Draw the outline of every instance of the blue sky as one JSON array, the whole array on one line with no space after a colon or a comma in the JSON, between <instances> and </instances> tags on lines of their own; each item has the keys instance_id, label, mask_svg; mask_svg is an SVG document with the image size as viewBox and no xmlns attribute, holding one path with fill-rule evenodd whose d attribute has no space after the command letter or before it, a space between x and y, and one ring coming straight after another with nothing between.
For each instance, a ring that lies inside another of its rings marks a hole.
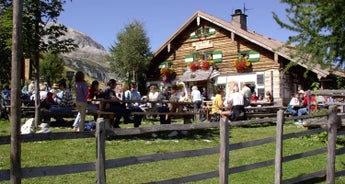
<instances>
[{"instance_id":1,"label":"blue sky","mask_svg":"<svg viewBox=\"0 0 345 184\"><path fill-rule=\"evenodd\" d=\"M155 51L198 10L202 11L224 20L231 21L231 16L235 9L243 9L245 4L246 9L248 29L269 37L285 42L292 33L290 31L280 28L274 20L272 16L272 12L276 12L281 19L285 20L286 14L285 9L287 4L281 4L279 0L127 0L123 1L109 0L73 0L72 2L68 1L64 6L64 10L58 20L60 23L86 34L99 43L107 50L116 40L116 36L123 28L134 20L138 20L144 24L144 28L150 41L151 50Z\"/></svg>"}]
</instances>

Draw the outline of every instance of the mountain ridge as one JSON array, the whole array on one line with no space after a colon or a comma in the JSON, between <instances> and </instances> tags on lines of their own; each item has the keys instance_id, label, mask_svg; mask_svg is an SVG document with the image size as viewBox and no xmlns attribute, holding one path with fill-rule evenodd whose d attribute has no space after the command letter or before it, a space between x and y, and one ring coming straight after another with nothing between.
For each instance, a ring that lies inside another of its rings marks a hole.
<instances>
[{"instance_id":1,"label":"mountain ridge","mask_svg":"<svg viewBox=\"0 0 345 184\"><path fill-rule=\"evenodd\" d=\"M64 65L76 71L81 71L85 73L88 77L93 78L100 81L105 81L111 78L115 78L117 76L110 71L110 64L107 60L109 53L105 50L103 46L94 40L89 36L79 31L72 28L67 27L67 31L65 35L60 39L66 39L68 38L73 39L75 44L78 45L78 48L71 52L61 54L63 59Z\"/></svg>"}]
</instances>

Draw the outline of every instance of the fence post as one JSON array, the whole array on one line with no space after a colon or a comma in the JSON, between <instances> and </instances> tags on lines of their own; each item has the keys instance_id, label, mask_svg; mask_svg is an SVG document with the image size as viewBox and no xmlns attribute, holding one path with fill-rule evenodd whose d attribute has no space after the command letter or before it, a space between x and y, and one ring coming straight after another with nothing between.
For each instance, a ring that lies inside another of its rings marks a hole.
<instances>
[{"instance_id":1,"label":"fence post","mask_svg":"<svg viewBox=\"0 0 345 184\"><path fill-rule=\"evenodd\" d=\"M283 154L282 148L283 150L282 141L283 132L284 116L284 111L285 110L281 109L277 112L276 132L276 147L275 166L275 184L280 184L282 179L282 152Z\"/></svg>"},{"instance_id":2,"label":"fence post","mask_svg":"<svg viewBox=\"0 0 345 184\"><path fill-rule=\"evenodd\" d=\"M340 124L341 124L341 120L337 115L337 106L333 105L329 107L329 113L327 130L328 134L328 156L327 161L328 159L327 166L327 176L326 183L329 184L334 184L335 182L335 165L336 149L337 129Z\"/></svg>"},{"instance_id":3,"label":"fence post","mask_svg":"<svg viewBox=\"0 0 345 184\"><path fill-rule=\"evenodd\" d=\"M99 184L106 184L105 159L105 134L106 134L104 122L104 118L99 118L97 119L96 130L96 141L97 146L96 155L96 183Z\"/></svg>"},{"instance_id":4,"label":"fence post","mask_svg":"<svg viewBox=\"0 0 345 184\"><path fill-rule=\"evenodd\" d=\"M229 166L229 129L228 118L221 118L220 121L220 148L219 167L219 183L222 184L228 184Z\"/></svg>"}]
</instances>

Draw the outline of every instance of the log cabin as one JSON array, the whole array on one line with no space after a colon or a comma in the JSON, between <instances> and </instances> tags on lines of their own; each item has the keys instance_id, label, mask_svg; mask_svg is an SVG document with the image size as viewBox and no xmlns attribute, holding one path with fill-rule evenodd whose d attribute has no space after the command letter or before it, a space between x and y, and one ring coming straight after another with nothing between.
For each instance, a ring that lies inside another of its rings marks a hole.
<instances>
[{"instance_id":1,"label":"log cabin","mask_svg":"<svg viewBox=\"0 0 345 184\"><path fill-rule=\"evenodd\" d=\"M214 89L222 86L226 91L226 93L231 93L233 85L237 85L241 88L243 83L248 84L252 91L264 96L267 91L272 93L275 104L287 105L289 102L293 93L297 91L297 86L301 85L305 90L310 89L311 83L316 82L334 80L334 73L316 67L310 68L293 60L289 54L290 48L282 42L257 33L255 31L247 30L247 16L238 8L232 15L232 21L225 21L201 11L196 12L155 52L150 64L150 71L147 75L148 81L147 86L157 83L158 87L169 86L177 82L184 82L189 92L191 86L196 85L201 89L205 89L212 98ZM287 65L291 62L297 63L291 67L287 68ZM304 74L308 71L307 75Z\"/></svg>"}]
</instances>

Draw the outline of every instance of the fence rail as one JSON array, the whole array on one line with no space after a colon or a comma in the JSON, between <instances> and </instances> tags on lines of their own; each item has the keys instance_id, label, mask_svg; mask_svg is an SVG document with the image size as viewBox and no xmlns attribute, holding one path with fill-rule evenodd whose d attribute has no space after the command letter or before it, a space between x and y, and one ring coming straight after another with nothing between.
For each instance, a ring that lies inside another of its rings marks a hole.
<instances>
[{"instance_id":1,"label":"fence rail","mask_svg":"<svg viewBox=\"0 0 345 184\"><path fill-rule=\"evenodd\" d=\"M334 183L334 178L344 175L345 171L341 171L335 172L334 164L335 156L341 154L345 154L345 148L335 149L335 144L337 132L336 126L340 118L333 109L329 113L321 115L303 116L303 119L319 117L328 117L324 124L327 125L327 129L312 129L295 133L283 134L282 132L285 121L297 119L294 117L284 117L283 109L277 112L277 118L266 118L246 121L230 122L226 119L222 118L220 122L208 123L186 124L157 125L149 127L132 128L124 129L105 130L104 125L104 120L100 117L97 122L97 129L93 132L65 133L34 134L22 135L22 142L30 142L46 140L56 140L69 139L90 138L95 137L97 141L97 158L95 162L54 166L34 167L22 168L22 178L42 177L85 172L92 171L96 171L97 183L106 183L106 169L117 168L137 164L154 162L158 161L201 156L219 153L219 170L196 174L182 177L150 182L151 183L179 183L197 181L217 177L219 177L219 183L228 183L228 176L232 174L265 167L275 165L276 170L275 183L294 183L301 182L316 177L323 177L327 176L327 183ZM105 136L115 136L136 135L163 131L180 130L186 130L207 129L210 128L220 128L220 146L193 150L152 154L139 156L105 160ZM229 152L254 146L276 142L277 147L275 159L229 168ZM294 160L325 153L328 152L328 160L327 169L284 180L282 180L282 164ZM245 142L229 144L229 129L230 127L264 123L269 122L276 123L277 129L277 136L271 137ZM328 133L328 147L292 155L288 156L283 156L282 151L284 140L307 135L320 133L325 131ZM0 170L0 181L10 180L10 170ZM9 136L5 137L0 137L0 144L10 144ZM338 133L344 135L342 131Z\"/></svg>"}]
</instances>

